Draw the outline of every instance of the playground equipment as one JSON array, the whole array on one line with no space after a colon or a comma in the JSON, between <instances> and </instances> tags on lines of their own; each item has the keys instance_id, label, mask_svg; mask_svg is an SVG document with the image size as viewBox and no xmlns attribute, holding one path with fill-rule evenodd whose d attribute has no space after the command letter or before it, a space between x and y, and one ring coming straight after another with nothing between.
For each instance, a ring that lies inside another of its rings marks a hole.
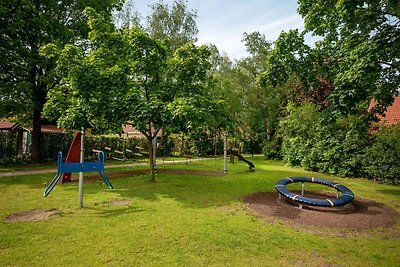
<instances>
[{"instance_id":1,"label":"playground equipment","mask_svg":"<svg viewBox=\"0 0 400 267\"><path fill-rule=\"evenodd\" d=\"M306 205L324 207L328 207L343 206L350 203L354 200L354 193L350 189L343 185L323 179L319 178L299 177L289 177L278 181L275 187L280 196L284 196L285 198L290 199L300 204L300 208L302 208L302 204ZM315 183L320 184L331 187L337 190L337 198L320 199L314 198L304 197L304 183ZM301 182L302 186L301 195L296 194L286 189L286 185L297 182Z\"/></svg>"},{"instance_id":2,"label":"playground equipment","mask_svg":"<svg viewBox=\"0 0 400 267\"><path fill-rule=\"evenodd\" d=\"M239 161L240 161L244 162L248 164L250 170L256 167L255 166L255 165L251 162L247 160L242 156L238 154L238 153L231 149L227 149L227 152L232 155L238 157Z\"/></svg>"},{"instance_id":3,"label":"playground equipment","mask_svg":"<svg viewBox=\"0 0 400 267\"><path fill-rule=\"evenodd\" d=\"M132 154L132 151L128 149L124 149L123 151L119 150L114 150L115 155L112 158L116 160L123 161L129 160L128 159L127 155L128 153Z\"/></svg>"},{"instance_id":4,"label":"playground equipment","mask_svg":"<svg viewBox=\"0 0 400 267\"><path fill-rule=\"evenodd\" d=\"M50 183L46 189L43 194L44 197L47 197L53 189L63 175L64 174L69 173L69 174L77 172L93 172L98 171L101 177L107 186L111 189L114 189L111 183L107 177L104 172L104 153L101 151L98 152L98 162L71 163L66 163L68 162L62 163L62 154L61 150L58 154L58 162L57 173Z\"/></svg>"},{"instance_id":5,"label":"playground equipment","mask_svg":"<svg viewBox=\"0 0 400 267\"><path fill-rule=\"evenodd\" d=\"M82 144L81 141L82 134L81 132L77 132L72 142L67 155L65 163L76 163L80 161L80 152ZM71 173L65 172L64 174L63 172L61 179L62 183L69 182L71 181Z\"/></svg>"}]
</instances>

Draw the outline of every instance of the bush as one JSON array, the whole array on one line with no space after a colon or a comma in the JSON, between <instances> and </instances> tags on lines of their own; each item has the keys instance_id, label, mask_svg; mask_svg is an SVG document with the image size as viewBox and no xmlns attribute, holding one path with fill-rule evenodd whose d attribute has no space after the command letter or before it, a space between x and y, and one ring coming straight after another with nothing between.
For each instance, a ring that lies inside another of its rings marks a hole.
<instances>
[{"instance_id":1,"label":"bush","mask_svg":"<svg viewBox=\"0 0 400 267\"><path fill-rule=\"evenodd\" d=\"M397 126L390 126L381 128L375 136L374 141L371 145L365 148L363 152L362 164L362 168L365 175L370 178L381 179L386 183L400 185L400 125Z\"/></svg>"},{"instance_id":2,"label":"bush","mask_svg":"<svg viewBox=\"0 0 400 267\"><path fill-rule=\"evenodd\" d=\"M303 166L304 159L308 156L317 137L316 131L319 118L319 107L313 104L307 103L300 107L288 106L288 110L289 116L280 122L280 126L283 134L281 154L284 162L292 166ZM312 166L308 167L312 169Z\"/></svg>"},{"instance_id":3,"label":"bush","mask_svg":"<svg viewBox=\"0 0 400 267\"><path fill-rule=\"evenodd\" d=\"M263 146L262 151L266 159L280 159L282 158L281 153L281 147L278 142L278 141L274 139L275 140L270 141L266 141Z\"/></svg>"},{"instance_id":4,"label":"bush","mask_svg":"<svg viewBox=\"0 0 400 267\"><path fill-rule=\"evenodd\" d=\"M67 132L65 133L49 133L41 134L41 153L43 160L48 161L52 161L57 160L57 155L59 151L62 151L64 158L67 154L71 144L73 137L72 133Z\"/></svg>"},{"instance_id":5,"label":"bush","mask_svg":"<svg viewBox=\"0 0 400 267\"><path fill-rule=\"evenodd\" d=\"M283 134L282 152L283 160L288 164L294 166L301 166L308 170L321 172L345 176L358 176L362 174L361 167L362 164L360 156L366 143L367 131L369 125L361 118L349 116L332 121L325 119L317 106L313 104L306 104L300 107L289 107L289 116L281 122Z\"/></svg>"},{"instance_id":6,"label":"bush","mask_svg":"<svg viewBox=\"0 0 400 267\"><path fill-rule=\"evenodd\" d=\"M25 153L21 153L18 141L18 134L15 132L11 132L7 131L5 132L0 132L0 164L25 164L29 162L30 160L30 154L29 152Z\"/></svg>"},{"instance_id":7,"label":"bush","mask_svg":"<svg viewBox=\"0 0 400 267\"><path fill-rule=\"evenodd\" d=\"M243 140L243 153L252 154L258 154L264 151L264 149L265 143L264 145L262 141L259 137L254 139L248 140Z\"/></svg>"},{"instance_id":8,"label":"bush","mask_svg":"<svg viewBox=\"0 0 400 267\"><path fill-rule=\"evenodd\" d=\"M209 134L205 132L201 132L199 133L195 133L190 135L187 140L187 147L182 150L185 155L185 151L197 156L203 156L219 154L223 154L223 140L220 135L214 134Z\"/></svg>"}]
</instances>

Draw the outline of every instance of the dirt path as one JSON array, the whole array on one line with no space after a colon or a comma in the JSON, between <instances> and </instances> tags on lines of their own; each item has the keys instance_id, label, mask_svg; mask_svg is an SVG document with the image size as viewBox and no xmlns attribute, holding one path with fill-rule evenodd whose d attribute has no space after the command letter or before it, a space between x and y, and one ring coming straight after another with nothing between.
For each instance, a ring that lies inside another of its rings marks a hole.
<instances>
[{"instance_id":1,"label":"dirt path","mask_svg":"<svg viewBox=\"0 0 400 267\"><path fill-rule=\"evenodd\" d=\"M55 169L50 169L30 170L19 171L5 172L0 172L0 177L20 176L23 175L40 174L51 173L55 173L57 172L57 168L53 168ZM109 169L121 167L127 167L144 166L148 166L148 163L130 163L126 164L115 164L105 165L105 169ZM158 160L158 165L168 164L181 163L185 163L186 161L187 160L182 160L166 161ZM200 161L204 159L200 158L198 159L191 159L192 163L194 161Z\"/></svg>"}]
</instances>

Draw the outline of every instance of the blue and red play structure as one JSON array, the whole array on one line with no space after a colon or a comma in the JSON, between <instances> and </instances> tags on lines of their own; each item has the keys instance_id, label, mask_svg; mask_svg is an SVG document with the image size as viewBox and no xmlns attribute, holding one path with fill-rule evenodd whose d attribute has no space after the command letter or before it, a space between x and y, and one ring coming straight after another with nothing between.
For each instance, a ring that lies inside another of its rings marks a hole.
<instances>
[{"instance_id":1,"label":"blue and red play structure","mask_svg":"<svg viewBox=\"0 0 400 267\"><path fill-rule=\"evenodd\" d=\"M323 179L319 178L301 177L289 177L278 181L275 187L279 194L298 203L311 206L328 207L343 206L350 203L354 200L354 193L350 189L343 185ZM337 190L338 194L338 198L334 198L320 199L307 197L302 195L296 194L290 191L285 186L292 183L299 183L315 183L320 184L331 187Z\"/></svg>"},{"instance_id":2,"label":"blue and red play structure","mask_svg":"<svg viewBox=\"0 0 400 267\"><path fill-rule=\"evenodd\" d=\"M111 183L107 177L104 172L104 152L98 152L98 162L71 163L63 163L62 158L62 154L61 150L58 154L58 164L57 173L46 189L43 194L44 197L47 197L55 186L59 181L64 174L80 172L93 172L97 171L100 175L106 185L111 189L114 189Z\"/></svg>"},{"instance_id":3,"label":"blue and red play structure","mask_svg":"<svg viewBox=\"0 0 400 267\"><path fill-rule=\"evenodd\" d=\"M81 143L82 132L77 132L72 142L70 147L66 158L65 163L76 163L80 162L80 152L82 144ZM61 178L61 182L63 183L70 182L71 180L71 173L63 173Z\"/></svg>"}]
</instances>

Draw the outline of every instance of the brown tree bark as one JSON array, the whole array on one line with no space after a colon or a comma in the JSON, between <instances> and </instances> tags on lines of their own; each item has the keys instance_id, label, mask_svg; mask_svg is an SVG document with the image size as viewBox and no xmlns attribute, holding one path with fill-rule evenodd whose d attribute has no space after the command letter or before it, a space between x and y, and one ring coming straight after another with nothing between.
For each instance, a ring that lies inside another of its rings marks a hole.
<instances>
[{"instance_id":1,"label":"brown tree bark","mask_svg":"<svg viewBox=\"0 0 400 267\"><path fill-rule=\"evenodd\" d=\"M32 133L31 156L31 161L34 162L38 162L42 161L41 148L41 110L35 108L33 115Z\"/></svg>"},{"instance_id":2,"label":"brown tree bark","mask_svg":"<svg viewBox=\"0 0 400 267\"><path fill-rule=\"evenodd\" d=\"M46 96L47 94L45 86L40 84L36 84L37 75L40 75L41 71L37 66L33 66L30 73L31 77L30 83L31 83L33 95L32 94L33 112L32 125L32 129L31 160L33 162L42 162L41 147L41 131L42 115L43 107L46 101Z\"/></svg>"},{"instance_id":3,"label":"brown tree bark","mask_svg":"<svg viewBox=\"0 0 400 267\"><path fill-rule=\"evenodd\" d=\"M155 167L153 153L153 139L156 137L152 137L152 135L148 136L147 135L147 139L149 144L149 154L150 172L150 182L156 182L155 177Z\"/></svg>"}]
</instances>

